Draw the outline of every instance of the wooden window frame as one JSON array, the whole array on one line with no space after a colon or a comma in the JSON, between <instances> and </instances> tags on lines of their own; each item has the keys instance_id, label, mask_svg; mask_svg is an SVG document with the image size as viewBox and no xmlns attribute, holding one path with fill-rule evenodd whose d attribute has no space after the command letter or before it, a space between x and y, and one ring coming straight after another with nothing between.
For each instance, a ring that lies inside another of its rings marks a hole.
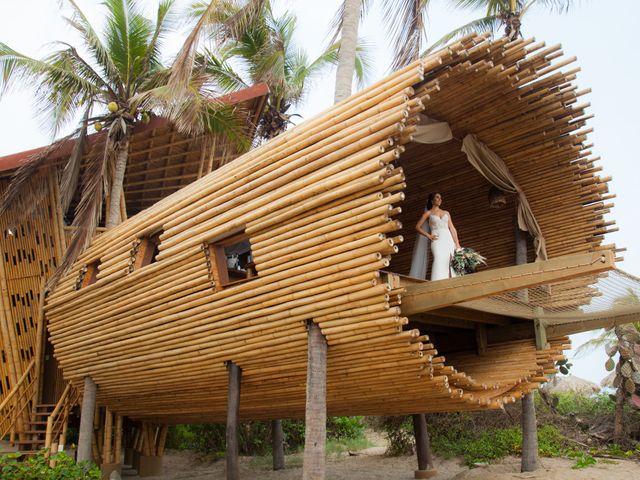
<instances>
[{"instance_id":1,"label":"wooden window frame","mask_svg":"<svg viewBox=\"0 0 640 480\"><path fill-rule=\"evenodd\" d=\"M97 274L99 273L99 269L101 262L99 259L94 261L87 264L86 267L86 272L83 277L80 289L87 287L96 283L97 281Z\"/></svg>"},{"instance_id":2,"label":"wooden window frame","mask_svg":"<svg viewBox=\"0 0 640 480\"><path fill-rule=\"evenodd\" d=\"M231 281L229 277L225 248L245 240L249 240L249 236L244 230L239 233L235 234L218 241L208 244L209 256L211 263L211 272L215 285L215 290L220 291L235 285L242 284L257 278L257 275L249 275L245 278ZM249 274L252 272L248 270Z\"/></svg>"},{"instance_id":3,"label":"wooden window frame","mask_svg":"<svg viewBox=\"0 0 640 480\"><path fill-rule=\"evenodd\" d=\"M140 239L140 243L138 247L138 251L136 252L135 259L133 266L133 271L137 270L151 264L156 263L154 254L158 255L156 249L158 248L161 242L160 237L164 232L162 229L152 234L144 237Z\"/></svg>"}]
</instances>

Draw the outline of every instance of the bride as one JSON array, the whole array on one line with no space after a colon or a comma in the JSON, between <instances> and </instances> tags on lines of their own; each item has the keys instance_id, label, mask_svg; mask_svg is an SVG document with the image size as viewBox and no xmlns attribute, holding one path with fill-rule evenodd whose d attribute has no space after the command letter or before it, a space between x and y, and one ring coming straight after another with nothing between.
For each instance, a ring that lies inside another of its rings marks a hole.
<instances>
[{"instance_id":1,"label":"bride","mask_svg":"<svg viewBox=\"0 0 640 480\"><path fill-rule=\"evenodd\" d=\"M449 212L441 209L442 201L442 194L433 192L428 196L427 208L415 227L419 234L424 236L430 240L433 259L431 274L431 280L438 280L453 277L455 273L450 265L451 259L456 249L460 248L457 232L452 222ZM424 229L424 226L427 221L430 232Z\"/></svg>"}]
</instances>

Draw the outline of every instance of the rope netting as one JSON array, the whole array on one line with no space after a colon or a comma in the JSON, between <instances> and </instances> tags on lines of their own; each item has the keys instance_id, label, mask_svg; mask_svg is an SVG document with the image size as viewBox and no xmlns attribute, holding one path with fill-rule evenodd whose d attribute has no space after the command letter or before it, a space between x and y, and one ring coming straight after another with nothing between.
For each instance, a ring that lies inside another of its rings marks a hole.
<instances>
[{"instance_id":1,"label":"rope netting","mask_svg":"<svg viewBox=\"0 0 640 480\"><path fill-rule=\"evenodd\" d=\"M537 318L545 320L547 324L562 324L602 318L603 320L629 315L629 322L640 320L640 279L623 271L617 269L597 276L582 277L567 281L505 293L460 304L459 306L512 317L531 319Z\"/></svg>"}]
</instances>

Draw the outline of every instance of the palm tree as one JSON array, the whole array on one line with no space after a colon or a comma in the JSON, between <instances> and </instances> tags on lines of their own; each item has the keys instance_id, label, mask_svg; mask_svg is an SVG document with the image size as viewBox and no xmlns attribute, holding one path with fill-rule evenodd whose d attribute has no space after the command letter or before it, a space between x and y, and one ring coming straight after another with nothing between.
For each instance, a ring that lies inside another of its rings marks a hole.
<instances>
[{"instance_id":1,"label":"palm tree","mask_svg":"<svg viewBox=\"0 0 640 480\"><path fill-rule=\"evenodd\" d=\"M57 274L57 279L69 267L90 241L101 216L103 199L107 198L105 226L109 228L120 223L120 207L130 139L135 125L149 121L151 115L167 118L182 132L187 134L224 133L237 140L241 139L240 123L229 107L222 106L215 99L217 93L203 72L190 69L183 90L171 88L173 69L164 65L161 57L162 41L174 24L174 0L159 0L155 21L145 17L137 0L104 0L105 16L104 30L99 34L74 0L65 0L73 14L65 20L81 39L79 47L58 41L59 48L41 60L31 58L0 42L0 91L24 86L34 89L37 109L51 118L52 131L54 135L63 127L76 120L81 112L81 120L73 132L54 143L19 169L0 202L0 215L10 209L30 212L37 199L29 198L24 187L38 169L46 164L52 153L70 141L74 142L74 148L64 167L60 187L63 210L67 210L77 186L81 183L81 197L76 209L73 224L77 228ZM103 130L104 142L89 153L83 178L79 179L80 166L87 143L87 129Z\"/></svg>"},{"instance_id":2,"label":"palm tree","mask_svg":"<svg viewBox=\"0 0 640 480\"><path fill-rule=\"evenodd\" d=\"M387 25L395 53L395 59L391 67L394 70L407 65L418 58L425 38L426 14L430 0L382 0L382 4L388 24ZM351 95L354 62L358 33L359 22L371 5L371 0L344 0L332 23L333 40L340 37L341 41L336 78L335 99L336 103Z\"/></svg>"},{"instance_id":3,"label":"palm tree","mask_svg":"<svg viewBox=\"0 0 640 480\"><path fill-rule=\"evenodd\" d=\"M328 66L338 62L339 43L335 43L318 57L310 61L305 51L295 47L293 40L297 19L289 12L275 18L270 1L264 0L257 8L254 4L251 15L243 14L251 5L245 1L226 1L211 24L224 24L236 23L236 27L220 36L219 47L213 51L207 48L202 56L196 55L196 63L200 63L222 88L229 91L245 87L249 83L265 82L270 86L270 93L258 131L260 138L268 139L282 132L290 122L291 114L287 113L290 107L300 104L307 92L311 81ZM370 66L366 45L357 45L355 57L355 78L363 84ZM194 5L194 13L199 18L207 3L202 3ZM239 26L233 18L245 18Z\"/></svg>"},{"instance_id":4,"label":"palm tree","mask_svg":"<svg viewBox=\"0 0 640 480\"><path fill-rule=\"evenodd\" d=\"M295 16L288 12L279 17L274 16L270 3L266 0L257 15L241 29L231 33L216 50L205 49L202 55L196 56L196 63L203 65L204 71L212 77L223 90L231 91L257 83L264 82L269 85L270 92L258 128L258 136L262 139L269 139L283 132L290 122L291 115L288 110L302 101L309 88L310 82L327 67L337 62L338 44L334 44L318 57L310 61L305 51L295 46L293 40L297 20ZM366 54L366 47L360 46L356 56L356 77L359 82L363 82L369 66L369 60ZM219 19L226 23L241 10L240 4L226 4L225 15Z\"/></svg>"},{"instance_id":5,"label":"palm tree","mask_svg":"<svg viewBox=\"0 0 640 480\"><path fill-rule=\"evenodd\" d=\"M619 443L624 443L624 405L627 398L631 397L631 404L640 409L640 371L636 369L640 362L640 322L634 322L629 324L616 326L602 331L597 337L586 342L577 349L576 355L604 347L609 358L605 364L605 368L609 371L615 370L615 378L613 384L616 388L616 405L614 419L614 442ZM614 299L614 305L620 307L640 304L640 297L636 291L629 288L627 294ZM615 354L619 354L618 362L614 360Z\"/></svg>"},{"instance_id":6,"label":"palm tree","mask_svg":"<svg viewBox=\"0 0 640 480\"><path fill-rule=\"evenodd\" d=\"M566 13L575 2L571 0L530 0L526 1L518 0L455 0L455 7L469 9L486 9L486 15L473 21L450 32L429 47L429 51L444 45L450 41L470 33L497 32L500 28L504 28L504 36L512 41L522 36L521 28L522 24L522 19L533 7L538 6L560 13Z\"/></svg>"}]
</instances>

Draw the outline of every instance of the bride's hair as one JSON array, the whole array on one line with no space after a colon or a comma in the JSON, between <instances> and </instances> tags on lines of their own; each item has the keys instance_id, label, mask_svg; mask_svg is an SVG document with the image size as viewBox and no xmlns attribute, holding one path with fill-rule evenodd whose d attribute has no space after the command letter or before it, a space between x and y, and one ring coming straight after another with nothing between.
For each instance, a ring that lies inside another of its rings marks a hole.
<instances>
[{"instance_id":1,"label":"bride's hair","mask_svg":"<svg viewBox=\"0 0 640 480\"><path fill-rule=\"evenodd\" d=\"M427 206L427 210L431 210L433 207L433 201L435 197L439 192L431 192L428 196Z\"/></svg>"}]
</instances>

